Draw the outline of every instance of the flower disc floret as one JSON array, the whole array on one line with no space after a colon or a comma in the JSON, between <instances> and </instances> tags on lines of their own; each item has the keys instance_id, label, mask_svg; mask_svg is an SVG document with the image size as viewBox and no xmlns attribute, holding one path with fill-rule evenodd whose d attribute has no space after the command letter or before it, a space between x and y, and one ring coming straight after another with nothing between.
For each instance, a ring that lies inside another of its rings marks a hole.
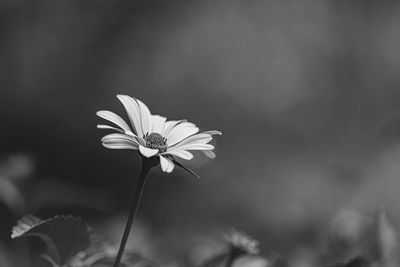
<instances>
[{"instance_id":1,"label":"flower disc floret","mask_svg":"<svg viewBox=\"0 0 400 267\"><path fill-rule=\"evenodd\" d=\"M159 152L160 153L166 152L167 148L167 143L166 145L167 139L163 137L158 133L152 133L150 134L146 134L143 138L146 143L146 147L153 149L157 149Z\"/></svg>"}]
</instances>

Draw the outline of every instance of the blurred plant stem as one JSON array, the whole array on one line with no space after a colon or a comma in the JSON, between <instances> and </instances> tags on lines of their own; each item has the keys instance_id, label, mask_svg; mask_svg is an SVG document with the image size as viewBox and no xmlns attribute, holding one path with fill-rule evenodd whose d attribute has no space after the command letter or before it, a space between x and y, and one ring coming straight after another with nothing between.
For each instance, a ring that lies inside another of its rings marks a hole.
<instances>
[{"instance_id":1,"label":"blurred plant stem","mask_svg":"<svg viewBox=\"0 0 400 267\"><path fill-rule=\"evenodd\" d=\"M138 183L136 188L136 192L132 201L127 222L125 228L120 245L117 256L114 263L114 267L119 267L129 234L132 227L133 226L138 209L144 189L146 182L148 174L152 167L155 166L155 162L151 159L142 157L142 162L141 171Z\"/></svg>"}]
</instances>

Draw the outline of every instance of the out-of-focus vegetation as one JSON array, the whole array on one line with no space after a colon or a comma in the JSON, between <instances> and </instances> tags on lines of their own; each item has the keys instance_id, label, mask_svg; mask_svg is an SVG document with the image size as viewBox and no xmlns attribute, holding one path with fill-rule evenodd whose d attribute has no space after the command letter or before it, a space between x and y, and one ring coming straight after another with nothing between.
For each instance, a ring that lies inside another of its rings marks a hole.
<instances>
[{"instance_id":1,"label":"out-of-focus vegetation","mask_svg":"<svg viewBox=\"0 0 400 267\"><path fill-rule=\"evenodd\" d=\"M152 1L95 1L5 0L0 3L0 118L2 122L0 136L0 266L27 266L34 255L43 250L28 241L10 241L10 229L22 215L32 213L42 218L50 218L57 214L71 214L82 217L111 244L119 241L139 166L139 157L130 151L105 151L100 144L101 132L97 131L95 112L111 104L123 111L115 97L118 92L142 98L151 109L172 119L188 118L205 129L217 128L225 134L216 143L217 158L212 161L199 156L187 164L203 177L200 182L180 171L168 176L154 170L147 186L137 225L130 243L135 250L168 266L186 266L199 263L225 244L210 232L237 227L259 240L262 255L270 260L277 254L277 264L284 266L318 266L320 262L350 261L361 237L370 236L367 229L377 208L385 207L394 225L400 226L399 192L400 184L400 151L399 147L400 119L400 4L396 1L262 1ZM329 247L331 238L349 249L338 252Z\"/></svg>"}]
</instances>

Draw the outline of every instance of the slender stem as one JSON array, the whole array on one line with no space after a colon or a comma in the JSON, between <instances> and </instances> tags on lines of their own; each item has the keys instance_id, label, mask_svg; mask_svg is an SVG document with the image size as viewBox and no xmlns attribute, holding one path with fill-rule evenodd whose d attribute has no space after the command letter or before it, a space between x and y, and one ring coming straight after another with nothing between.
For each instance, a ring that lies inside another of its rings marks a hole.
<instances>
[{"instance_id":1,"label":"slender stem","mask_svg":"<svg viewBox=\"0 0 400 267\"><path fill-rule=\"evenodd\" d=\"M132 227L133 226L138 209L145 185L147 176L149 172L152 167L151 161L142 157L142 164L141 171L135 195L132 201L128 218L122 238L118 252L117 256L114 263L114 267L119 267L129 234Z\"/></svg>"}]
</instances>

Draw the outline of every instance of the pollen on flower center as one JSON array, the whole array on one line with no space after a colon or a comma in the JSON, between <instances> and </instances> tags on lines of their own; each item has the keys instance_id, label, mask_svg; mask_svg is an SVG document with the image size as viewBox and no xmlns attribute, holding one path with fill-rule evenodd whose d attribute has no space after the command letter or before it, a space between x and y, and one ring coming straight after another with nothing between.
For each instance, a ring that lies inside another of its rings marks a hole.
<instances>
[{"instance_id":1,"label":"pollen on flower center","mask_svg":"<svg viewBox=\"0 0 400 267\"><path fill-rule=\"evenodd\" d=\"M144 139L146 143L146 147L153 149L158 149L160 153L165 152L167 148L167 147L166 143L167 139L163 137L158 133L152 133L148 134L148 133L142 138Z\"/></svg>"}]
</instances>

